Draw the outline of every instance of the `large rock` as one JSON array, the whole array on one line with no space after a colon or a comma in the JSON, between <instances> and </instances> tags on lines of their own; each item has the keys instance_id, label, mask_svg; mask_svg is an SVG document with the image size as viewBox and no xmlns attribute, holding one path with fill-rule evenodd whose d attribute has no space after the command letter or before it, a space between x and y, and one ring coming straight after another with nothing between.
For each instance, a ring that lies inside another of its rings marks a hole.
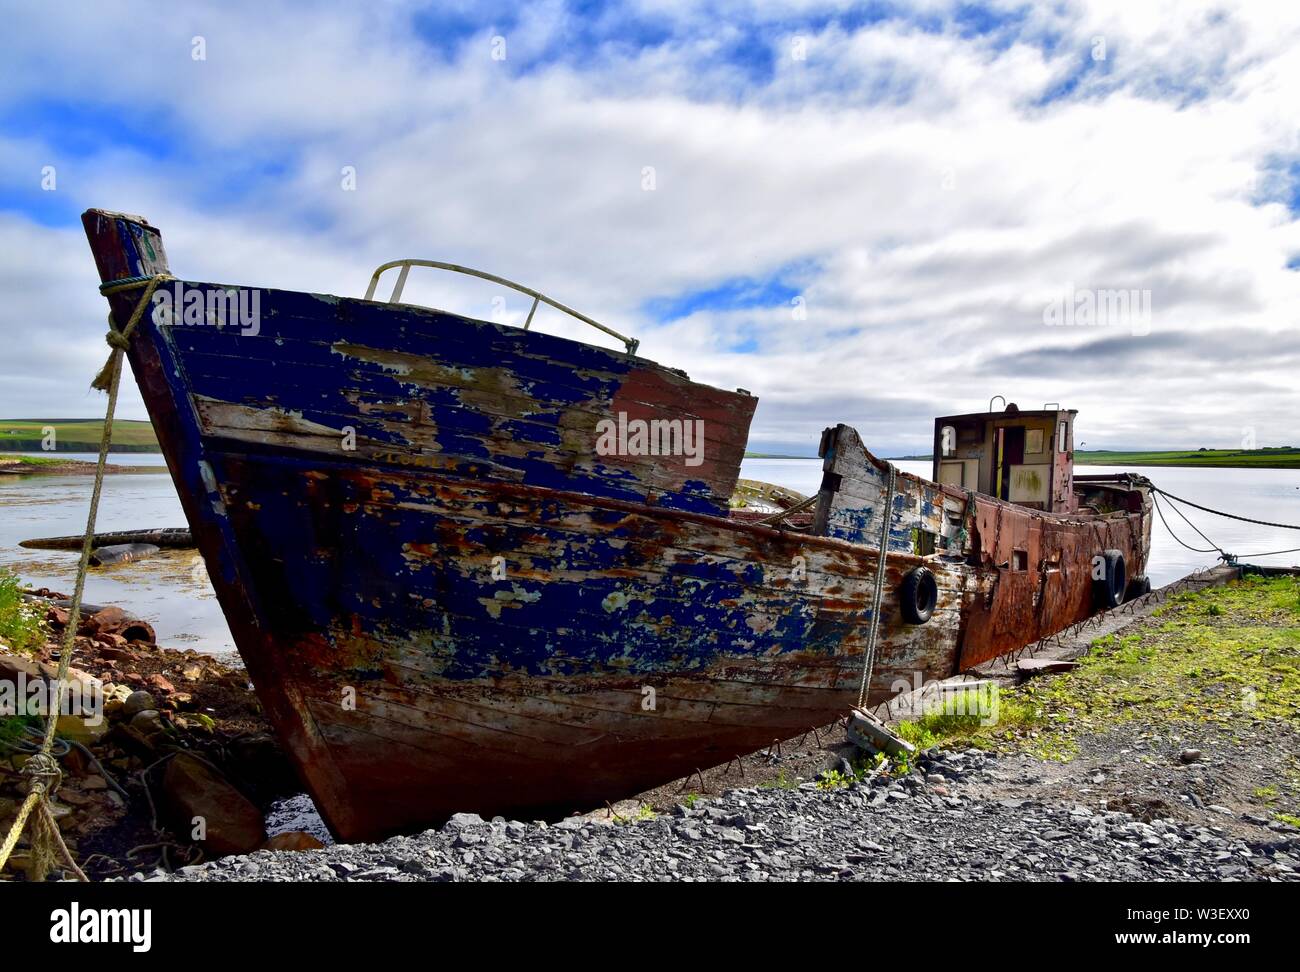
<instances>
[{"instance_id":1,"label":"large rock","mask_svg":"<svg viewBox=\"0 0 1300 972\"><path fill-rule=\"evenodd\" d=\"M89 614L83 611L80 618L79 629L79 634L91 634L101 631L107 631L119 625L127 619L126 611L116 606L110 606Z\"/></svg>"},{"instance_id":2,"label":"large rock","mask_svg":"<svg viewBox=\"0 0 1300 972\"><path fill-rule=\"evenodd\" d=\"M24 701L41 704L32 710L39 714L46 711L44 706L52 700L52 686L58 683L58 664L33 661L17 655L0 653L0 681L14 685L13 693L21 689ZM102 684L100 680L78 669L69 668L64 689L65 698L61 707L63 711L78 715L93 716L98 713L102 698Z\"/></svg>"},{"instance_id":3,"label":"large rock","mask_svg":"<svg viewBox=\"0 0 1300 972\"><path fill-rule=\"evenodd\" d=\"M131 729L139 733L147 739L164 730L161 714L157 709L146 709L134 714L128 723Z\"/></svg>"},{"instance_id":4,"label":"large rock","mask_svg":"<svg viewBox=\"0 0 1300 972\"><path fill-rule=\"evenodd\" d=\"M0 680L18 686L21 676L22 682L29 683L43 678L42 670L36 663L15 654L0 653Z\"/></svg>"},{"instance_id":5,"label":"large rock","mask_svg":"<svg viewBox=\"0 0 1300 972\"><path fill-rule=\"evenodd\" d=\"M163 781L163 790L175 828L184 837L191 837L195 830L195 818L202 818L205 825L205 837L201 842L206 849L218 855L247 853L259 848L266 839L262 813L221 774L207 764L183 753L168 762Z\"/></svg>"},{"instance_id":6,"label":"large rock","mask_svg":"<svg viewBox=\"0 0 1300 972\"><path fill-rule=\"evenodd\" d=\"M140 712L157 708L157 704L151 694L143 690L130 693L123 702L121 714L125 717L132 717Z\"/></svg>"},{"instance_id":7,"label":"large rock","mask_svg":"<svg viewBox=\"0 0 1300 972\"><path fill-rule=\"evenodd\" d=\"M63 739L75 741L89 747L97 743L107 732L110 727L109 722L106 718L85 718L72 714L62 714L57 717L56 728L57 735Z\"/></svg>"},{"instance_id":8,"label":"large rock","mask_svg":"<svg viewBox=\"0 0 1300 972\"><path fill-rule=\"evenodd\" d=\"M175 691L173 684L163 675L155 672L147 677L147 683L152 688L162 693L169 694Z\"/></svg>"}]
</instances>

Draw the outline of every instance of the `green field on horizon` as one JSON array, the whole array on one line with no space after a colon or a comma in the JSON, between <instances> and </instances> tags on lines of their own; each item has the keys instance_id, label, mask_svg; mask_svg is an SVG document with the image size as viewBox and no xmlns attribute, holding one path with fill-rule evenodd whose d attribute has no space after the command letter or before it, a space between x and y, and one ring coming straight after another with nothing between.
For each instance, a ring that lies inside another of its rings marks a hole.
<instances>
[{"instance_id":1,"label":"green field on horizon","mask_svg":"<svg viewBox=\"0 0 1300 972\"><path fill-rule=\"evenodd\" d=\"M103 419L0 419L0 451L19 452L44 452L44 429L51 426L54 430L54 452L98 452L103 426ZM160 452L151 423L147 421L116 419L113 424L112 452Z\"/></svg>"},{"instance_id":2,"label":"green field on horizon","mask_svg":"<svg viewBox=\"0 0 1300 972\"><path fill-rule=\"evenodd\" d=\"M1075 451L1075 465L1184 466L1189 467L1201 466L1231 468L1300 468L1300 448L1287 446L1249 450L1217 449L1154 451L1123 451L1095 450Z\"/></svg>"}]
</instances>

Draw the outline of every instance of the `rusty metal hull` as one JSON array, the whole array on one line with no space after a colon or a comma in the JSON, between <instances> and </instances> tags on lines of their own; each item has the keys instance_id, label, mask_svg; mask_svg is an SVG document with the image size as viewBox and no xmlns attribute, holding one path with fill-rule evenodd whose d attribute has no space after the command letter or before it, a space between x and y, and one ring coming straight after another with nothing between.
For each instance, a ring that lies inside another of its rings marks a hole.
<instances>
[{"instance_id":1,"label":"rusty metal hull","mask_svg":"<svg viewBox=\"0 0 1300 972\"><path fill-rule=\"evenodd\" d=\"M520 817L599 806L832 720L856 703L871 624L882 514L889 517L889 548L869 702L879 702L926 679L944 678L1090 615L1089 562L1097 550L1119 545L1141 571L1143 507L1078 518L1039 513L903 475L889 504L881 492L882 464L842 425L822 441L828 474L808 529L777 529L728 514L755 400L750 395L710 388L646 360L583 344L418 308L264 289L257 335L148 317L132 336L129 357L208 573L269 718L330 826L344 840L366 839L432 824L459 810ZM91 210L82 218L104 281L167 271L161 239L143 220ZM613 416L700 421L705 449L699 458L597 454L596 423ZM927 624L905 624L896 598L905 572L924 564L937 577L938 606ZM129 319L136 293L110 297L117 325ZM188 282L182 286L205 295L225 287Z\"/></svg>"}]
</instances>

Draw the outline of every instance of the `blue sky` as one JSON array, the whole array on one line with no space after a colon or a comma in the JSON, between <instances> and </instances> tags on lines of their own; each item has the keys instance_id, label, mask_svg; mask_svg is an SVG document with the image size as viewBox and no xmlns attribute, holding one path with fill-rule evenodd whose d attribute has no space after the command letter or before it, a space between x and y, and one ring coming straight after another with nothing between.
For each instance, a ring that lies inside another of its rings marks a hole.
<instances>
[{"instance_id":1,"label":"blue sky","mask_svg":"<svg viewBox=\"0 0 1300 972\"><path fill-rule=\"evenodd\" d=\"M0 93L0 234L4 247L0 416L95 414L103 404L84 387L100 356L103 306L76 216L89 205L140 212L162 227L175 271L189 277L360 295L372 266L401 255L454 260L524 281L642 340L642 353L717 385L749 388L761 398L750 442L758 450L813 453L822 426L848 421L881 453L923 449L934 414L975 409L996 393L1028 405L1057 400L1078 408L1089 445L1234 445L1249 427L1262 445L1295 442L1288 416L1298 414L1300 266L1299 12L1263 4L1130 2L970 3L673 2L291 4L212 1L185 5L113 2L13 8L0 43L9 81ZM1150 292L1151 320L1050 328L1043 312L1074 293ZM496 293L413 279L411 296L492 318ZM504 320L521 319L527 305L508 297ZM144 416L133 388L122 408Z\"/></svg>"}]
</instances>

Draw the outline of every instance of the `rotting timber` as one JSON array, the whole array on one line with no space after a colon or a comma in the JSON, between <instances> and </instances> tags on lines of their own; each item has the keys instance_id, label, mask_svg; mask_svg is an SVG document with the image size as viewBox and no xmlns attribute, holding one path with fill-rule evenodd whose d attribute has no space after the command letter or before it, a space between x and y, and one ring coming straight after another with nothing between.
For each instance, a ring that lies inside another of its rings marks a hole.
<instances>
[{"instance_id":1,"label":"rotting timber","mask_svg":"<svg viewBox=\"0 0 1300 972\"><path fill-rule=\"evenodd\" d=\"M889 469L843 424L823 433L824 483L813 498L750 486L732 503L756 398L703 385L635 354L635 343L525 287L523 292L625 341L627 352L396 302L411 266L454 266L404 261L390 302L261 289L259 327L212 326L211 311L187 324L180 307L143 314L126 351L214 588L269 718L332 830L349 841L430 825L459 810L519 816L569 812L618 799L835 719L856 704L865 670L870 704L924 679L947 677L1079 621L1141 585L1149 542L1149 498L1139 477L1072 477L1073 411L988 412L937 421L934 482ZM82 218L104 285L149 281L169 270L159 231L140 218L90 209ZM599 447L604 428L640 424L699 436L681 455ZM222 284L167 280L167 293L196 293L209 310L233 290ZM112 288L108 297L115 329L129 321L144 290ZM886 548L878 620L871 617L883 536ZM864 665L875 620L875 661Z\"/></svg>"}]
</instances>

